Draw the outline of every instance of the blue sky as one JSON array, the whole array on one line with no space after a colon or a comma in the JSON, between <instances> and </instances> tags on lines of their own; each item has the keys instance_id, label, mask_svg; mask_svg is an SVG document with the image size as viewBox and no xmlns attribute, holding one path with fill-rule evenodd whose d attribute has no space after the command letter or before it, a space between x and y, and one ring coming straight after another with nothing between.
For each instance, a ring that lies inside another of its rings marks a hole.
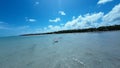
<instances>
[{"instance_id":1,"label":"blue sky","mask_svg":"<svg viewBox=\"0 0 120 68\"><path fill-rule=\"evenodd\" d=\"M49 32L54 31L60 30L75 29L80 29L94 27L104 26L109 25L120 24L120 0L0 0L0 36L9 36L22 34L31 33Z\"/></svg>"}]
</instances>

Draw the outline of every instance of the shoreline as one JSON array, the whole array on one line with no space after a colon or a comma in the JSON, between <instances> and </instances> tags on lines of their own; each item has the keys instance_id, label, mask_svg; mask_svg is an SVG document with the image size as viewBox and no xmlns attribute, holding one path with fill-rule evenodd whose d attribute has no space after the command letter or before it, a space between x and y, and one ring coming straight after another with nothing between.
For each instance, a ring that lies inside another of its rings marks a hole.
<instances>
[{"instance_id":1,"label":"shoreline","mask_svg":"<svg viewBox=\"0 0 120 68\"><path fill-rule=\"evenodd\" d=\"M111 26L103 26L96 28L91 28L83 29L79 29L65 30L57 31L51 32L41 33L27 34L23 34L19 36L30 36L41 35L54 34L60 34L73 33L79 33L92 32L99 32L112 31L116 31L120 30L120 25L115 25Z\"/></svg>"}]
</instances>

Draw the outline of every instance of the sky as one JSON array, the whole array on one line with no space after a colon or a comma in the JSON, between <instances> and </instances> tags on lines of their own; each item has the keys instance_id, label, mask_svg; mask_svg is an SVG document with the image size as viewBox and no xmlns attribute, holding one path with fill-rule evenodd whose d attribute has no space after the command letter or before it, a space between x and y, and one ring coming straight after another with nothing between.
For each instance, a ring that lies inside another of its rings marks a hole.
<instances>
[{"instance_id":1,"label":"sky","mask_svg":"<svg viewBox=\"0 0 120 68\"><path fill-rule=\"evenodd\" d=\"M23 34L34 33L39 33L57 31L61 30L76 29L80 29L89 28L93 27L94 28L102 26L106 26L120 24L120 0L0 0L0 36L11 36Z\"/></svg>"}]
</instances>

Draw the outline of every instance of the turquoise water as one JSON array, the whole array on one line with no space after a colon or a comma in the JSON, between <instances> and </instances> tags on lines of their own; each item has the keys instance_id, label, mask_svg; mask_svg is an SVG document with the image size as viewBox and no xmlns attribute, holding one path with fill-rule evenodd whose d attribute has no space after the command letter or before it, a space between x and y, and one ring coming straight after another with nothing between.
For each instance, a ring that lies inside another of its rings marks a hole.
<instances>
[{"instance_id":1,"label":"turquoise water","mask_svg":"<svg viewBox=\"0 0 120 68\"><path fill-rule=\"evenodd\" d=\"M20 36L14 37L1 37L0 40L0 68L120 68L120 31L114 31L112 32L99 32L87 33L61 34L44 35L38 36L34 36L24 37Z\"/></svg>"}]
</instances>

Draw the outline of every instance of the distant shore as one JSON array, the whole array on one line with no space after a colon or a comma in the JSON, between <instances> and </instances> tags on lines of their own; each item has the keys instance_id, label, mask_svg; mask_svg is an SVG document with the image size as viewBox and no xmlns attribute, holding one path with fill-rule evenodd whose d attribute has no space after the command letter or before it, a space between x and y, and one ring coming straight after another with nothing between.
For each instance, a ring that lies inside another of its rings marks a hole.
<instances>
[{"instance_id":1,"label":"distant shore","mask_svg":"<svg viewBox=\"0 0 120 68\"><path fill-rule=\"evenodd\" d=\"M102 26L97 28L93 28L81 29L76 29L68 30L64 30L52 32L42 33L28 34L23 34L19 36L27 36L40 35L53 34L57 34L70 33L78 33L89 32L93 32L106 31L113 31L120 30L120 25L115 25L111 26Z\"/></svg>"}]
</instances>

